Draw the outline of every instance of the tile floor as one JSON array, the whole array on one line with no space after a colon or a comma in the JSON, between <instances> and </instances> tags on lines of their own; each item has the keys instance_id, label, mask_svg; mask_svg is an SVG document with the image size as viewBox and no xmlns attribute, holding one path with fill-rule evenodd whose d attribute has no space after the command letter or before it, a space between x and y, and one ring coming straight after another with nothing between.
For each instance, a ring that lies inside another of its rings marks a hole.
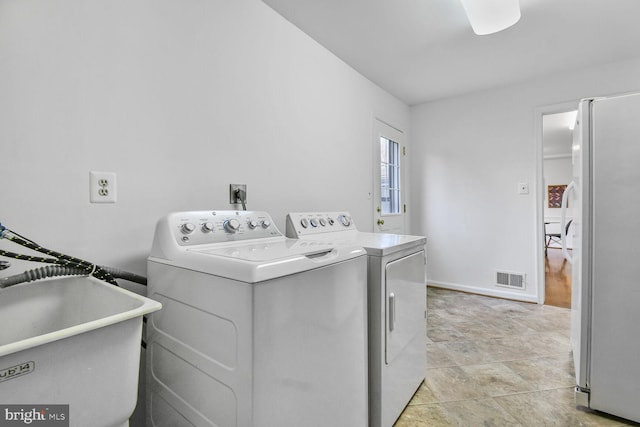
<instances>
[{"instance_id":1,"label":"tile floor","mask_svg":"<svg viewBox=\"0 0 640 427\"><path fill-rule=\"evenodd\" d=\"M551 306L523 303L428 287L427 354L427 378L396 423L394 427L441 426L610 426L640 425L616 418L575 407L573 400L573 363L570 348L570 310Z\"/></svg>"}]
</instances>

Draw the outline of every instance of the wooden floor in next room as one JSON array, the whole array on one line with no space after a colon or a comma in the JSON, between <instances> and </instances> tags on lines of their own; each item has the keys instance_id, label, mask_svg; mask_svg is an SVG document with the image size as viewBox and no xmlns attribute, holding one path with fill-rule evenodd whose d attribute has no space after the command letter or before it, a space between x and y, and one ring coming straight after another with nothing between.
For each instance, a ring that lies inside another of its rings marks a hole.
<instances>
[{"instance_id":1,"label":"wooden floor in next room","mask_svg":"<svg viewBox=\"0 0 640 427\"><path fill-rule=\"evenodd\" d=\"M571 264L563 257L561 249L549 248L545 260L545 304L560 307L571 308Z\"/></svg>"}]
</instances>

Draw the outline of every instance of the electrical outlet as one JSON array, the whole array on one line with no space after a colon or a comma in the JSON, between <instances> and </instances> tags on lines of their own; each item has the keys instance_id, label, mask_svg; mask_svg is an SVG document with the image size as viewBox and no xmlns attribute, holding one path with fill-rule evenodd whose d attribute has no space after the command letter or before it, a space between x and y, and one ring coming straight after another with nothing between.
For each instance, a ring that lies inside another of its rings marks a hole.
<instances>
[{"instance_id":1,"label":"electrical outlet","mask_svg":"<svg viewBox=\"0 0 640 427\"><path fill-rule=\"evenodd\" d=\"M117 200L117 195L116 174L112 172L102 172L90 171L90 203L115 203Z\"/></svg>"},{"instance_id":2,"label":"electrical outlet","mask_svg":"<svg viewBox=\"0 0 640 427\"><path fill-rule=\"evenodd\" d=\"M236 193L237 190L240 190L244 192L244 196L245 202L246 203L247 196L246 194L247 186L244 184L230 184L230 204L240 204L241 202Z\"/></svg>"}]
</instances>

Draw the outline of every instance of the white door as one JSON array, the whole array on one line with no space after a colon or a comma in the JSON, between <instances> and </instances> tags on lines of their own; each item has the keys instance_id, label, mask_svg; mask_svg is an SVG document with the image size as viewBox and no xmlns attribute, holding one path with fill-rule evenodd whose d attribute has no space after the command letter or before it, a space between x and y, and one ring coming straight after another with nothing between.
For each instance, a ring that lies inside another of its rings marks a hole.
<instances>
[{"instance_id":1,"label":"white door","mask_svg":"<svg viewBox=\"0 0 640 427\"><path fill-rule=\"evenodd\" d=\"M426 333L426 326L424 314L424 306L426 298L426 287L424 282L425 252L420 251L386 264L385 275L386 297L387 310L385 342L385 363L389 364L406 349L407 345L418 336L424 337Z\"/></svg>"},{"instance_id":2,"label":"white door","mask_svg":"<svg viewBox=\"0 0 640 427\"><path fill-rule=\"evenodd\" d=\"M373 142L373 168L374 172L373 187L374 232L381 232L403 234L404 230L406 206L404 202L402 182L403 178L403 166L402 162L405 151L403 144L403 132L396 129L376 119L374 123Z\"/></svg>"}]
</instances>

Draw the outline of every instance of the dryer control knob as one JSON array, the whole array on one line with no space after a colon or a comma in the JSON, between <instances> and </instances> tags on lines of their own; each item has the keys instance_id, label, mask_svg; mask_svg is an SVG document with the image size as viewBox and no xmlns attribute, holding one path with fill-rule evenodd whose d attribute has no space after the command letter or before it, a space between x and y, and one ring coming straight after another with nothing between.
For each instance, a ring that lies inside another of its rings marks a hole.
<instances>
[{"instance_id":1,"label":"dryer control knob","mask_svg":"<svg viewBox=\"0 0 640 427\"><path fill-rule=\"evenodd\" d=\"M251 219L247 221L247 224L250 229L254 229L258 226L258 222L255 220Z\"/></svg>"},{"instance_id":2,"label":"dryer control knob","mask_svg":"<svg viewBox=\"0 0 640 427\"><path fill-rule=\"evenodd\" d=\"M316 219L314 218L313 217L310 221L311 226L315 228L318 227L318 223Z\"/></svg>"},{"instance_id":3,"label":"dryer control knob","mask_svg":"<svg viewBox=\"0 0 640 427\"><path fill-rule=\"evenodd\" d=\"M351 225L351 220L348 216L344 215L340 215L339 217L338 215L338 220L343 226L348 227Z\"/></svg>"},{"instance_id":4,"label":"dryer control knob","mask_svg":"<svg viewBox=\"0 0 640 427\"><path fill-rule=\"evenodd\" d=\"M309 222L307 218L302 218L300 222L302 227L304 228L308 228L309 224Z\"/></svg>"},{"instance_id":5,"label":"dryer control knob","mask_svg":"<svg viewBox=\"0 0 640 427\"><path fill-rule=\"evenodd\" d=\"M209 222L205 222L207 223L202 224L202 231L205 233L211 232L214 230L214 226L213 223Z\"/></svg>"},{"instance_id":6,"label":"dryer control knob","mask_svg":"<svg viewBox=\"0 0 640 427\"><path fill-rule=\"evenodd\" d=\"M320 225L323 226L323 227L327 225L327 221L323 218L320 218L319 221Z\"/></svg>"},{"instance_id":7,"label":"dryer control knob","mask_svg":"<svg viewBox=\"0 0 640 427\"><path fill-rule=\"evenodd\" d=\"M183 234L189 234L193 232L196 228L196 227L194 224L190 223L185 223L180 226L180 229Z\"/></svg>"},{"instance_id":8,"label":"dryer control knob","mask_svg":"<svg viewBox=\"0 0 640 427\"><path fill-rule=\"evenodd\" d=\"M265 229L269 228L271 224L270 220L266 219L262 221L262 227Z\"/></svg>"},{"instance_id":9,"label":"dryer control knob","mask_svg":"<svg viewBox=\"0 0 640 427\"><path fill-rule=\"evenodd\" d=\"M240 226L240 222L236 219L230 219L224 221L223 226L226 231L230 233L234 233L239 230Z\"/></svg>"}]
</instances>

